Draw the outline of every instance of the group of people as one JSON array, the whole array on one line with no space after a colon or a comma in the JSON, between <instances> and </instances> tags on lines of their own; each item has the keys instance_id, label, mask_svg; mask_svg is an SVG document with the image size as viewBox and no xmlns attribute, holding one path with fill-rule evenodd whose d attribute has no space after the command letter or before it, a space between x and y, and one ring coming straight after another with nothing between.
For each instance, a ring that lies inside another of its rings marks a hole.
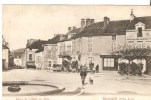
<instances>
[{"instance_id":1,"label":"group of people","mask_svg":"<svg viewBox=\"0 0 151 100\"><path fill-rule=\"evenodd\" d=\"M95 71L93 72L98 73L99 71L99 67L98 63L95 68L94 66L94 63L90 62L88 67L87 65L86 67L86 63L85 65L82 65L78 64L78 62L75 58L71 61L73 62L71 62L64 60L62 63L62 67L66 69L66 71L71 72L71 71L74 72L80 72L80 73L82 84L83 86L85 84L85 80L87 75L88 69L91 71Z\"/></svg>"}]
</instances>

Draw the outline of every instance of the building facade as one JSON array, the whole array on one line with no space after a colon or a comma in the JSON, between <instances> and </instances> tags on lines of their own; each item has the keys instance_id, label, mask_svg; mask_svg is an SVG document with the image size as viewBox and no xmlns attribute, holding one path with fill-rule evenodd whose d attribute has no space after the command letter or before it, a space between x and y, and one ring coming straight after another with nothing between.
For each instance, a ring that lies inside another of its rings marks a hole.
<instances>
[{"instance_id":1,"label":"building facade","mask_svg":"<svg viewBox=\"0 0 151 100\"><path fill-rule=\"evenodd\" d=\"M126 45L127 45L139 48L144 48L151 47L151 16L148 16L144 17L139 17L133 18L133 19L130 23L126 31ZM147 68L147 66L146 59L135 59L134 62L137 63L142 63L143 65L143 72L145 72Z\"/></svg>"},{"instance_id":2,"label":"building facade","mask_svg":"<svg viewBox=\"0 0 151 100\"><path fill-rule=\"evenodd\" d=\"M99 65L99 70L118 70L118 60L119 56L116 56L111 53L115 51L119 48L118 47L125 45L125 41L126 37L125 35L126 33L126 29L130 21L129 20L125 20L111 21L110 20L108 17L104 17L104 21L102 22L100 22L94 23L84 27L79 33L74 36L73 35L72 44L72 54L79 62L79 64L84 65L86 65L89 69L89 64L92 63L94 64L94 69L96 65Z\"/></svg>"},{"instance_id":3,"label":"building facade","mask_svg":"<svg viewBox=\"0 0 151 100\"><path fill-rule=\"evenodd\" d=\"M15 66L18 66L24 68L25 67L25 63L24 60L25 62L24 57L24 52L25 54L24 50L26 49L22 48L20 49L18 49L13 51L14 61Z\"/></svg>"},{"instance_id":4,"label":"building facade","mask_svg":"<svg viewBox=\"0 0 151 100\"><path fill-rule=\"evenodd\" d=\"M10 54L9 49L6 45L3 45L2 48L2 62L3 66L2 64L3 68L2 69L4 70L9 68L9 58Z\"/></svg>"},{"instance_id":5,"label":"building facade","mask_svg":"<svg viewBox=\"0 0 151 100\"><path fill-rule=\"evenodd\" d=\"M50 68L55 64L57 64L57 44L45 44L44 47L44 66L45 68L43 69L49 69Z\"/></svg>"}]
</instances>

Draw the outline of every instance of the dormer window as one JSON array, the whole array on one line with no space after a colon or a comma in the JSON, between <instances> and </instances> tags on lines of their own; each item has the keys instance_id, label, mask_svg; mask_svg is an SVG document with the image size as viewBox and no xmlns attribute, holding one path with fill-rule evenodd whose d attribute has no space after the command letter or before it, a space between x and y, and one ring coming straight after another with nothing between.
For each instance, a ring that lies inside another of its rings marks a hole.
<instances>
[{"instance_id":1,"label":"dormer window","mask_svg":"<svg viewBox=\"0 0 151 100\"><path fill-rule=\"evenodd\" d=\"M142 37L143 35L142 29L143 31L145 28L145 24L141 22L139 22L135 25L135 29L137 30L137 37Z\"/></svg>"},{"instance_id":2,"label":"dormer window","mask_svg":"<svg viewBox=\"0 0 151 100\"><path fill-rule=\"evenodd\" d=\"M138 30L137 37L142 37L142 27L138 27Z\"/></svg>"}]
</instances>

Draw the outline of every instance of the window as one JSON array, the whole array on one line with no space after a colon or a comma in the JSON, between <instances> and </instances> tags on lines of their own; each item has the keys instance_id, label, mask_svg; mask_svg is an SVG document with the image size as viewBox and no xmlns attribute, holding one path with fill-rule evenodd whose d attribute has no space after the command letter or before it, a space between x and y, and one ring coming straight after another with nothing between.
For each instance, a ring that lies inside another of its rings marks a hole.
<instances>
[{"instance_id":1,"label":"window","mask_svg":"<svg viewBox=\"0 0 151 100\"><path fill-rule=\"evenodd\" d=\"M71 45L68 45L67 48L67 52L70 53L71 51Z\"/></svg>"},{"instance_id":2,"label":"window","mask_svg":"<svg viewBox=\"0 0 151 100\"><path fill-rule=\"evenodd\" d=\"M92 50L92 44L89 43L88 46L88 51L91 52Z\"/></svg>"},{"instance_id":3,"label":"window","mask_svg":"<svg viewBox=\"0 0 151 100\"><path fill-rule=\"evenodd\" d=\"M49 61L49 67L51 67L51 61Z\"/></svg>"},{"instance_id":4,"label":"window","mask_svg":"<svg viewBox=\"0 0 151 100\"><path fill-rule=\"evenodd\" d=\"M52 57L52 51L49 50L47 53L47 57L50 58Z\"/></svg>"},{"instance_id":5,"label":"window","mask_svg":"<svg viewBox=\"0 0 151 100\"><path fill-rule=\"evenodd\" d=\"M40 56L37 57L37 62L40 62Z\"/></svg>"},{"instance_id":6,"label":"window","mask_svg":"<svg viewBox=\"0 0 151 100\"><path fill-rule=\"evenodd\" d=\"M139 27L138 30L137 37L142 37L142 27Z\"/></svg>"},{"instance_id":7,"label":"window","mask_svg":"<svg viewBox=\"0 0 151 100\"><path fill-rule=\"evenodd\" d=\"M114 59L112 58L104 58L104 67L114 67Z\"/></svg>"},{"instance_id":8,"label":"window","mask_svg":"<svg viewBox=\"0 0 151 100\"><path fill-rule=\"evenodd\" d=\"M113 35L112 38L112 40L116 40L116 35Z\"/></svg>"},{"instance_id":9,"label":"window","mask_svg":"<svg viewBox=\"0 0 151 100\"><path fill-rule=\"evenodd\" d=\"M29 54L29 60L32 60L32 54Z\"/></svg>"},{"instance_id":10,"label":"window","mask_svg":"<svg viewBox=\"0 0 151 100\"><path fill-rule=\"evenodd\" d=\"M59 54L60 53L62 52L62 46L60 46Z\"/></svg>"}]
</instances>

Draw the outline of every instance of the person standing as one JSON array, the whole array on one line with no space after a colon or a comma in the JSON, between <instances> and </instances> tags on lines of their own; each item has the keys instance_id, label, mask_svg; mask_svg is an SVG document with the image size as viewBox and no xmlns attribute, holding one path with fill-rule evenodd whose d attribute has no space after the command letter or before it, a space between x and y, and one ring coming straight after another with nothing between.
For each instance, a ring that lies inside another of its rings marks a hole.
<instances>
[{"instance_id":1,"label":"person standing","mask_svg":"<svg viewBox=\"0 0 151 100\"><path fill-rule=\"evenodd\" d=\"M87 72L86 67L83 67L80 72L81 79L82 83L82 85L84 85L87 74Z\"/></svg>"},{"instance_id":2,"label":"person standing","mask_svg":"<svg viewBox=\"0 0 151 100\"><path fill-rule=\"evenodd\" d=\"M96 69L96 73L100 72L99 71L99 65L97 63Z\"/></svg>"}]
</instances>

